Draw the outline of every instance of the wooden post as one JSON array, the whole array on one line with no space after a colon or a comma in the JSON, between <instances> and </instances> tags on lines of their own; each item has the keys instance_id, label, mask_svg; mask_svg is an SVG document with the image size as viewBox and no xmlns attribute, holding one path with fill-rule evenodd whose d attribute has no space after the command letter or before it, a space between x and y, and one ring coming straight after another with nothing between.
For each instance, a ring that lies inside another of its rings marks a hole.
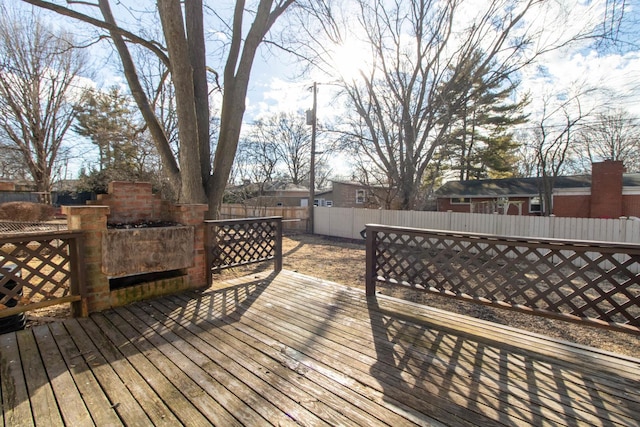
<instances>
[{"instance_id":1,"label":"wooden post","mask_svg":"<svg viewBox=\"0 0 640 427\"><path fill-rule=\"evenodd\" d=\"M213 261L213 245L214 225L204 221L204 239L205 261L205 271L207 282L208 289L213 284L212 269L211 269Z\"/></svg>"},{"instance_id":2,"label":"wooden post","mask_svg":"<svg viewBox=\"0 0 640 427\"><path fill-rule=\"evenodd\" d=\"M308 231L310 234L314 234L314 211L315 189L315 158L317 122L317 83L314 82L312 89L313 91L313 108L311 112L311 123L312 128L311 145L310 173L309 184L308 222ZM309 124L309 120L307 118L307 124Z\"/></svg>"},{"instance_id":3,"label":"wooden post","mask_svg":"<svg viewBox=\"0 0 640 427\"><path fill-rule=\"evenodd\" d=\"M277 274L282 270L283 264L282 238L283 233L282 232L282 217L277 217L279 218L274 219L276 226L275 246L274 263L274 270Z\"/></svg>"},{"instance_id":4,"label":"wooden post","mask_svg":"<svg viewBox=\"0 0 640 427\"><path fill-rule=\"evenodd\" d=\"M367 297L375 295L376 279L376 255L375 238L377 232L372 229L370 225L366 225L366 256L365 283L366 295Z\"/></svg>"},{"instance_id":5,"label":"wooden post","mask_svg":"<svg viewBox=\"0 0 640 427\"><path fill-rule=\"evenodd\" d=\"M70 288L73 295L80 295L81 299L80 301L72 302L71 307L72 317L87 317L89 313L89 309L87 299L87 292L84 273L84 236L80 233L77 237L69 239L69 253L71 260Z\"/></svg>"}]
</instances>

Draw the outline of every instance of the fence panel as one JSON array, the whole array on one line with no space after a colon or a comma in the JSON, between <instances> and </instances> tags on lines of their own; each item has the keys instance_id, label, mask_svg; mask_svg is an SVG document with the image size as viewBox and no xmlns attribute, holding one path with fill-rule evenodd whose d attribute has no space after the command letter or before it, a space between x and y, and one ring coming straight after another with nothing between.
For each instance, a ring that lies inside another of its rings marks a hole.
<instances>
[{"instance_id":1,"label":"fence panel","mask_svg":"<svg viewBox=\"0 0 640 427\"><path fill-rule=\"evenodd\" d=\"M36 222L16 221L0 220L0 236L5 236L36 233L34 234L39 234L47 232L60 231L67 230L67 225L66 221L54 222Z\"/></svg>"},{"instance_id":2,"label":"fence panel","mask_svg":"<svg viewBox=\"0 0 640 427\"><path fill-rule=\"evenodd\" d=\"M360 239L360 232L366 223L409 227L489 234L501 236L511 236L568 239L633 243L640 243L640 221L636 219L608 219L520 216L492 214L476 214L445 212L399 211L375 210L352 208L332 208L315 208L315 233L324 235Z\"/></svg>"},{"instance_id":3,"label":"fence panel","mask_svg":"<svg viewBox=\"0 0 640 427\"><path fill-rule=\"evenodd\" d=\"M220 210L220 215L221 219L237 219L248 218L269 217L278 216L283 218L283 228L287 231L307 231L308 207L278 206L254 206L238 204L222 204Z\"/></svg>"},{"instance_id":4,"label":"fence panel","mask_svg":"<svg viewBox=\"0 0 640 427\"><path fill-rule=\"evenodd\" d=\"M220 271L224 269L274 260L274 271L279 272L282 268L282 217L265 217L257 218L229 220L205 221L205 247L207 259L208 279L209 286L212 280L211 273Z\"/></svg>"},{"instance_id":5,"label":"fence panel","mask_svg":"<svg viewBox=\"0 0 640 427\"><path fill-rule=\"evenodd\" d=\"M57 304L81 301L85 295L82 260L83 248L83 234L78 232L68 233L47 233L35 235L24 235L0 238L0 310L0 318L12 316L31 310ZM86 315L84 305L74 307L74 315Z\"/></svg>"},{"instance_id":6,"label":"fence panel","mask_svg":"<svg viewBox=\"0 0 640 427\"><path fill-rule=\"evenodd\" d=\"M430 230L380 225L367 225L367 268L366 277L367 295L374 295L376 281L392 284L472 302L585 324L640 334L640 276L638 272L640 264L640 245L549 239L534 239Z\"/></svg>"}]
</instances>

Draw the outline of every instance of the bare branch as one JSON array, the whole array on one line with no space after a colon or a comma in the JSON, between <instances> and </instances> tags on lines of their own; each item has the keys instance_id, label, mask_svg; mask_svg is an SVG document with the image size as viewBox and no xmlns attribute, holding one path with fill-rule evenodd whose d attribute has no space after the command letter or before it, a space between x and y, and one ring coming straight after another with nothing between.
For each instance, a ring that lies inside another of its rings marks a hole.
<instances>
[{"instance_id":1,"label":"bare branch","mask_svg":"<svg viewBox=\"0 0 640 427\"><path fill-rule=\"evenodd\" d=\"M117 26L70 9L44 0L22 0L22 1L44 9L50 10L64 16L67 16L106 30L124 37L130 41L145 47L153 52L164 62L166 66L169 66L169 60L162 46L157 42L144 39L132 33ZM98 5L91 4L93 7Z\"/></svg>"}]
</instances>

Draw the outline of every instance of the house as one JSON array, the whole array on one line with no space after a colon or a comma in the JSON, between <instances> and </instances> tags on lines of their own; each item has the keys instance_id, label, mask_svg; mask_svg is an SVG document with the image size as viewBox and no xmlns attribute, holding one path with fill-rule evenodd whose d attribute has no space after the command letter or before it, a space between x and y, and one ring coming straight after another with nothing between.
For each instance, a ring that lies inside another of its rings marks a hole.
<instances>
[{"instance_id":1,"label":"house","mask_svg":"<svg viewBox=\"0 0 640 427\"><path fill-rule=\"evenodd\" d=\"M556 178L552 195L554 216L566 217L613 218L624 216L640 216L640 174L625 174L622 161L606 161L592 164L592 175L560 176ZM541 215L543 208L541 197L541 178L510 178L497 179L448 182L438 189L436 193L438 211L485 213L499 213L511 215Z\"/></svg>"},{"instance_id":2,"label":"house","mask_svg":"<svg viewBox=\"0 0 640 427\"><path fill-rule=\"evenodd\" d=\"M224 200L225 203L238 203L253 206L267 207L284 206L284 207L307 206L309 195L309 188L283 181L273 181L262 184L245 182L244 184L227 188Z\"/></svg>"},{"instance_id":3,"label":"house","mask_svg":"<svg viewBox=\"0 0 640 427\"><path fill-rule=\"evenodd\" d=\"M371 208L375 209L382 208L392 208L394 200L393 199L394 193L390 191L388 187L378 186L370 186L354 181L340 181L334 180L332 183L332 189L316 193L314 203L316 206L358 208Z\"/></svg>"}]
</instances>

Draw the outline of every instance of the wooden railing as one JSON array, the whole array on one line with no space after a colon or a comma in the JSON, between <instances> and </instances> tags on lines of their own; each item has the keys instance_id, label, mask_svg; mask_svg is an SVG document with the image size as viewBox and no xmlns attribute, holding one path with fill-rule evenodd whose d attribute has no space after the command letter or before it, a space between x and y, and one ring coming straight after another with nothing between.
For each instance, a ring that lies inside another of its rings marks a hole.
<instances>
[{"instance_id":1,"label":"wooden railing","mask_svg":"<svg viewBox=\"0 0 640 427\"><path fill-rule=\"evenodd\" d=\"M366 225L366 291L369 296L374 295L377 282L407 286L411 288L476 303L585 324L640 334L640 245L497 236L377 225Z\"/></svg>"},{"instance_id":2,"label":"wooden railing","mask_svg":"<svg viewBox=\"0 0 640 427\"><path fill-rule=\"evenodd\" d=\"M0 238L0 318L16 315L23 312L58 304L82 301L85 295L82 264L83 242L83 234L76 232L54 232L35 235L28 235ZM74 315L85 315L82 304L73 306Z\"/></svg>"},{"instance_id":3,"label":"wooden railing","mask_svg":"<svg viewBox=\"0 0 640 427\"><path fill-rule=\"evenodd\" d=\"M205 249L207 254L208 278L209 284L211 280L211 273L220 271L227 268L274 260L274 271L279 272L282 268L282 217L263 217L232 220L205 221Z\"/></svg>"}]
</instances>

